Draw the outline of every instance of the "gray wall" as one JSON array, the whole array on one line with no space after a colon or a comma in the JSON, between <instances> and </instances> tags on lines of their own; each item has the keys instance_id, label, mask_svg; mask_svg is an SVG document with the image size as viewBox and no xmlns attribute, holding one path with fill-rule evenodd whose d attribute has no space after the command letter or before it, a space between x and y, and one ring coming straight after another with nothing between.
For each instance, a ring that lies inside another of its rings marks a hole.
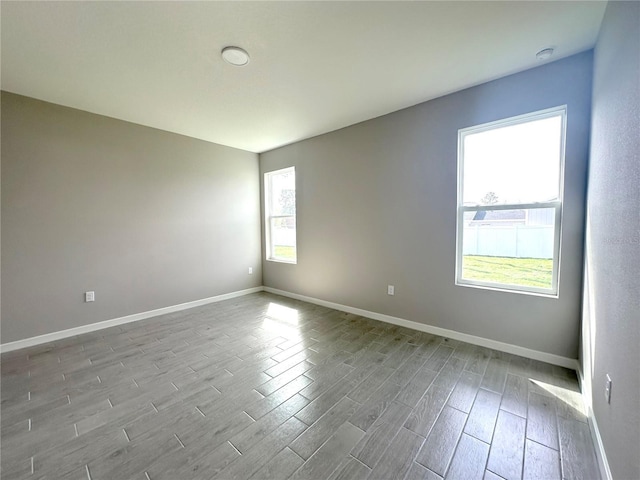
<instances>
[{"instance_id":1,"label":"gray wall","mask_svg":"<svg viewBox=\"0 0 640 480\"><path fill-rule=\"evenodd\" d=\"M266 286L576 359L578 354L582 269L584 204L590 116L592 53L587 52L443 97L401 111L259 155L261 173L295 164L297 173L298 265L292 265L263 261L263 279ZM458 129L567 103L568 107L565 201L559 299L454 286L456 214L457 141ZM396 285L396 296L386 295L387 284Z\"/></svg>"},{"instance_id":2,"label":"gray wall","mask_svg":"<svg viewBox=\"0 0 640 480\"><path fill-rule=\"evenodd\" d=\"M609 2L595 51L591 150L588 189L584 311L583 324L582 364L586 394L590 397L613 476L618 479L640 479L640 463L638 459L640 440L640 135L640 2ZM608 372L613 380L611 401L608 405L604 398L605 377Z\"/></svg>"},{"instance_id":3,"label":"gray wall","mask_svg":"<svg viewBox=\"0 0 640 480\"><path fill-rule=\"evenodd\" d=\"M2 92L2 343L235 291L261 285L258 155L198 140ZM96 303L83 303L83 291L96 290ZM247 275L249 265L255 267L253 276Z\"/></svg>"}]
</instances>

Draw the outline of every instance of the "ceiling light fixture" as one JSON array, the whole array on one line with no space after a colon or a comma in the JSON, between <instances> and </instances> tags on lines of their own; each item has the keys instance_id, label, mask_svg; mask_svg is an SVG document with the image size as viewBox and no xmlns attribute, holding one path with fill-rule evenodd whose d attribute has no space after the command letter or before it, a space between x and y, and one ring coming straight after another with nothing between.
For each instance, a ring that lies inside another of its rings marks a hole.
<instances>
[{"instance_id":1,"label":"ceiling light fixture","mask_svg":"<svg viewBox=\"0 0 640 480\"><path fill-rule=\"evenodd\" d=\"M222 49L221 54L223 59L230 64L236 66L243 66L249 63L249 56L247 52L243 49L239 47L235 46L229 46Z\"/></svg>"},{"instance_id":2,"label":"ceiling light fixture","mask_svg":"<svg viewBox=\"0 0 640 480\"><path fill-rule=\"evenodd\" d=\"M554 52L554 48L546 48L541 50L536 54L536 58L541 61L549 59L553 54Z\"/></svg>"}]
</instances>

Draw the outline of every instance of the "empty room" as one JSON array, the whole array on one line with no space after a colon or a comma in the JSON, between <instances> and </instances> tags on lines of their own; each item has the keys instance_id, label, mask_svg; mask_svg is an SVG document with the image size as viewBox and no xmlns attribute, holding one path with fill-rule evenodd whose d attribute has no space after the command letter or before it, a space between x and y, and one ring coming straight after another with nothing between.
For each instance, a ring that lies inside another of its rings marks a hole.
<instances>
[{"instance_id":1,"label":"empty room","mask_svg":"<svg viewBox=\"0 0 640 480\"><path fill-rule=\"evenodd\" d=\"M143 480L176 479L640 480L640 2L632 1L476 1L109 2L1 1L1 165L0 478L5 479Z\"/></svg>"}]
</instances>

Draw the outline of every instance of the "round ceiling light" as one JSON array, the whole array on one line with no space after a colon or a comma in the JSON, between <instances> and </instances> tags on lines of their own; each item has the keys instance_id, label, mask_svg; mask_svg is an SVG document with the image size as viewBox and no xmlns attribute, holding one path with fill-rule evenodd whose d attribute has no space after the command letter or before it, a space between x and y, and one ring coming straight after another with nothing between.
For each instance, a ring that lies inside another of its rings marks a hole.
<instances>
[{"instance_id":1,"label":"round ceiling light","mask_svg":"<svg viewBox=\"0 0 640 480\"><path fill-rule=\"evenodd\" d=\"M243 66L249 63L249 56L247 52L243 49L239 47L235 46L229 46L222 49L221 54L223 59L230 64L236 66Z\"/></svg>"},{"instance_id":2,"label":"round ceiling light","mask_svg":"<svg viewBox=\"0 0 640 480\"><path fill-rule=\"evenodd\" d=\"M553 54L555 49L551 48L545 48L536 53L536 58L539 60L546 60L550 58Z\"/></svg>"}]
</instances>

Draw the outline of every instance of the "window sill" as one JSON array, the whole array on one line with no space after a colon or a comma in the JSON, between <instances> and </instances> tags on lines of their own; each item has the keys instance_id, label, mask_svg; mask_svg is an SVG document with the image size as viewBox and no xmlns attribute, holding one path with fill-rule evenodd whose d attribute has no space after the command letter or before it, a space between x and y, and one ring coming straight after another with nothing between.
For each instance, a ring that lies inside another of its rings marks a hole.
<instances>
[{"instance_id":1,"label":"window sill","mask_svg":"<svg viewBox=\"0 0 640 480\"><path fill-rule=\"evenodd\" d=\"M293 265L297 264L297 259L295 260L290 260L274 258L266 258L267 261L276 263L293 264Z\"/></svg>"},{"instance_id":2,"label":"window sill","mask_svg":"<svg viewBox=\"0 0 640 480\"><path fill-rule=\"evenodd\" d=\"M511 287L507 285L502 286L495 284L479 284L456 281L455 284L456 286L473 288L507 293L520 294L555 299L559 298L558 292L539 290L527 290L516 287Z\"/></svg>"}]
</instances>

